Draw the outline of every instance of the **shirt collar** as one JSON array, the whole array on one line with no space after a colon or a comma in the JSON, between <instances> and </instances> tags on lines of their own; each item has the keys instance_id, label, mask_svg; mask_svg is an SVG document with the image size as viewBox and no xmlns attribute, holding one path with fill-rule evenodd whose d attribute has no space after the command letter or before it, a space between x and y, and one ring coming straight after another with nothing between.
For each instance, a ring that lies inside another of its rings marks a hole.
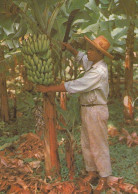
<instances>
[{"instance_id":1,"label":"shirt collar","mask_svg":"<svg viewBox=\"0 0 138 194\"><path fill-rule=\"evenodd\" d=\"M95 68L100 64L104 62L103 58L102 60L99 61L93 65L91 66L94 68Z\"/></svg>"},{"instance_id":2,"label":"shirt collar","mask_svg":"<svg viewBox=\"0 0 138 194\"><path fill-rule=\"evenodd\" d=\"M104 63L104 60L103 59L94 64L93 63L92 61L88 61L92 63L91 67L87 70L84 72L87 72L92 69L95 68L100 64Z\"/></svg>"}]
</instances>

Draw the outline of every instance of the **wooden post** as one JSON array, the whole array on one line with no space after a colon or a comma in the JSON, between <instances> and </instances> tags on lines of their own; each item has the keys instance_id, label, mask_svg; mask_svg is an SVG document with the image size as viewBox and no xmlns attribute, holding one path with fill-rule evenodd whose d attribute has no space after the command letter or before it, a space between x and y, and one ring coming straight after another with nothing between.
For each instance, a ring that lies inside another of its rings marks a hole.
<instances>
[{"instance_id":1,"label":"wooden post","mask_svg":"<svg viewBox=\"0 0 138 194\"><path fill-rule=\"evenodd\" d=\"M1 72L0 73L0 119L3 121L8 122L9 120L9 112L8 97L7 92L6 79L5 72L3 71ZM4 61L4 49L1 45L0 50L0 63L3 59ZM1 65L5 65L7 64L3 64Z\"/></svg>"},{"instance_id":2,"label":"wooden post","mask_svg":"<svg viewBox=\"0 0 138 194\"><path fill-rule=\"evenodd\" d=\"M44 135L44 149L45 163L46 175L49 176L54 177L55 175L59 175L60 165L59 166L58 148L57 144L56 127L56 116L55 99L55 93L53 92L47 92L49 93L44 93L43 97L44 113L45 126Z\"/></svg>"}]
</instances>

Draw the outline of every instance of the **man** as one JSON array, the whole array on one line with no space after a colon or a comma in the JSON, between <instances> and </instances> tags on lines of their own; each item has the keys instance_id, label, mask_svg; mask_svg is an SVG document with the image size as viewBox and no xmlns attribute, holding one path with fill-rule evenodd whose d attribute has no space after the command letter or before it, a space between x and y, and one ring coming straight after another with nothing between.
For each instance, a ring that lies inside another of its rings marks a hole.
<instances>
[{"instance_id":1,"label":"man","mask_svg":"<svg viewBox=\"0 0 138 194\"><path fill-rule=\"evenodd\" d=\"M99 173L100 177L99 183L94 192L95 194L100 193L107 187L107 182L112 172L111 167L108 142L107 139L107 126L108 114L107 99L109 90L108 79L108 69L106 64L103 59L105 55L113 60L113 56L107 51L110 45L107 39L103 36L98 37L94 40L90 40L88 37L84 36L85 39L88 43L89 47L86 56L84 52L79 52L70 45L71 44L63 43L67 50L68 50L75 56L77 60L81 62L85 71L84 76L78 79L66 82L59 85L51 86L45 87L47 86L41 86L41 92L55 92L66 91L72 94L75 93L80 93L81 117L82 122L81 137L82 152L83 154L86 167L86 171L88 171L88 175L87 180L91 180L97 176L97 173ZM37 88L39 91L39 86Z\"/></svg>"}]
</instances>

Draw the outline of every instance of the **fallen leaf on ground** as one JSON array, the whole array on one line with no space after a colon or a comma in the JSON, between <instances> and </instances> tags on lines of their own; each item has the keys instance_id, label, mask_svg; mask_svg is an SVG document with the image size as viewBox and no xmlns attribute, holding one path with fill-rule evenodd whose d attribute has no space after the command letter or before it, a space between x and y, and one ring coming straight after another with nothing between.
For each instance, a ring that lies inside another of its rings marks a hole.
<instances>
[{"instance_id":1,"label":"fallen leaf on ground","mask_svg":"<svg viewBox=\"0 0 138 194\"><path fill-rule=\"evenodd\" d=\"M119 133L116 127L115 127L111 125L108 127L108 134L112 137L118 136L119 134Z\"/></svg>"},{"instance_id":2,"label":"fallen leaf on ground","mask_svg":"<svg viewBox=\"0 0 138 194\"><path fill-rule=\"evenodd\" d=\"M129 134L127 130L123 129L122 128L122 132L120 136L119 137L119 141L124 141L125 140L127 145L129 146L127 147L130 147L134 145L138 145L138 137L136 132L134 132L131 134Z\"/></svg>"},{"instance_id":3,"label":"fallen leaf on ground","mask_svg":"<svg viewBox=\"0 0 138 194\"><path fill-rule=\"evenodd\" d=\"M41 167L40 162L44 162L44 148L42 140L36 135L31 133L27 133L29 134L22 135L19 140L13 143L13 147L15 147L14 152L7 147L2 151L0 151L0 192L4 191L8 194L14 193L19 194L32 194L39 193L43 194L47 193L52 194L62 193L73 194L78 194L80 193L87 194L91 192L92 188L90 184L86 182L84 182L82 178L78 179L79 178L74 178L73 180L61 182L60 180L56 181L53 183L46 183L45 179L53 180L50 176L42 180L41 175ZM111 177L110 182L111 189L110 190L110 194L112 194L112 191L122 192L122 191L130 193L137 192L138 194L136 186L130 184L124 183L123 179L119 177ZM132 134L133 138L135 138L138 136L136 134Z\"/></svg>"}]
</instances>

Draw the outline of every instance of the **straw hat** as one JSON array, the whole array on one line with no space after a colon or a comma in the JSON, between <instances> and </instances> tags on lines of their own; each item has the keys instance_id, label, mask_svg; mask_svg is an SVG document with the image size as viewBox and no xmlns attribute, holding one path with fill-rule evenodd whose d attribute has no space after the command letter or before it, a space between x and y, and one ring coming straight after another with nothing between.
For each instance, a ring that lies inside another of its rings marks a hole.
<instances>
[{"instance_id":1,"label":"straw hat","mask_svg":"<svg viewBox=\"0 0 138 194\"><path fill-rule=\"evenodd\" d=\"M110 46L110 43L109 42L105 37L101 35L102 36L100 36L93 40L91 40L86 36L84 36L85 40L87 41L92 45L102 52L103 54L112 59L115 58L108 52L107 51Z\"/></svg>"}]
</instances>

